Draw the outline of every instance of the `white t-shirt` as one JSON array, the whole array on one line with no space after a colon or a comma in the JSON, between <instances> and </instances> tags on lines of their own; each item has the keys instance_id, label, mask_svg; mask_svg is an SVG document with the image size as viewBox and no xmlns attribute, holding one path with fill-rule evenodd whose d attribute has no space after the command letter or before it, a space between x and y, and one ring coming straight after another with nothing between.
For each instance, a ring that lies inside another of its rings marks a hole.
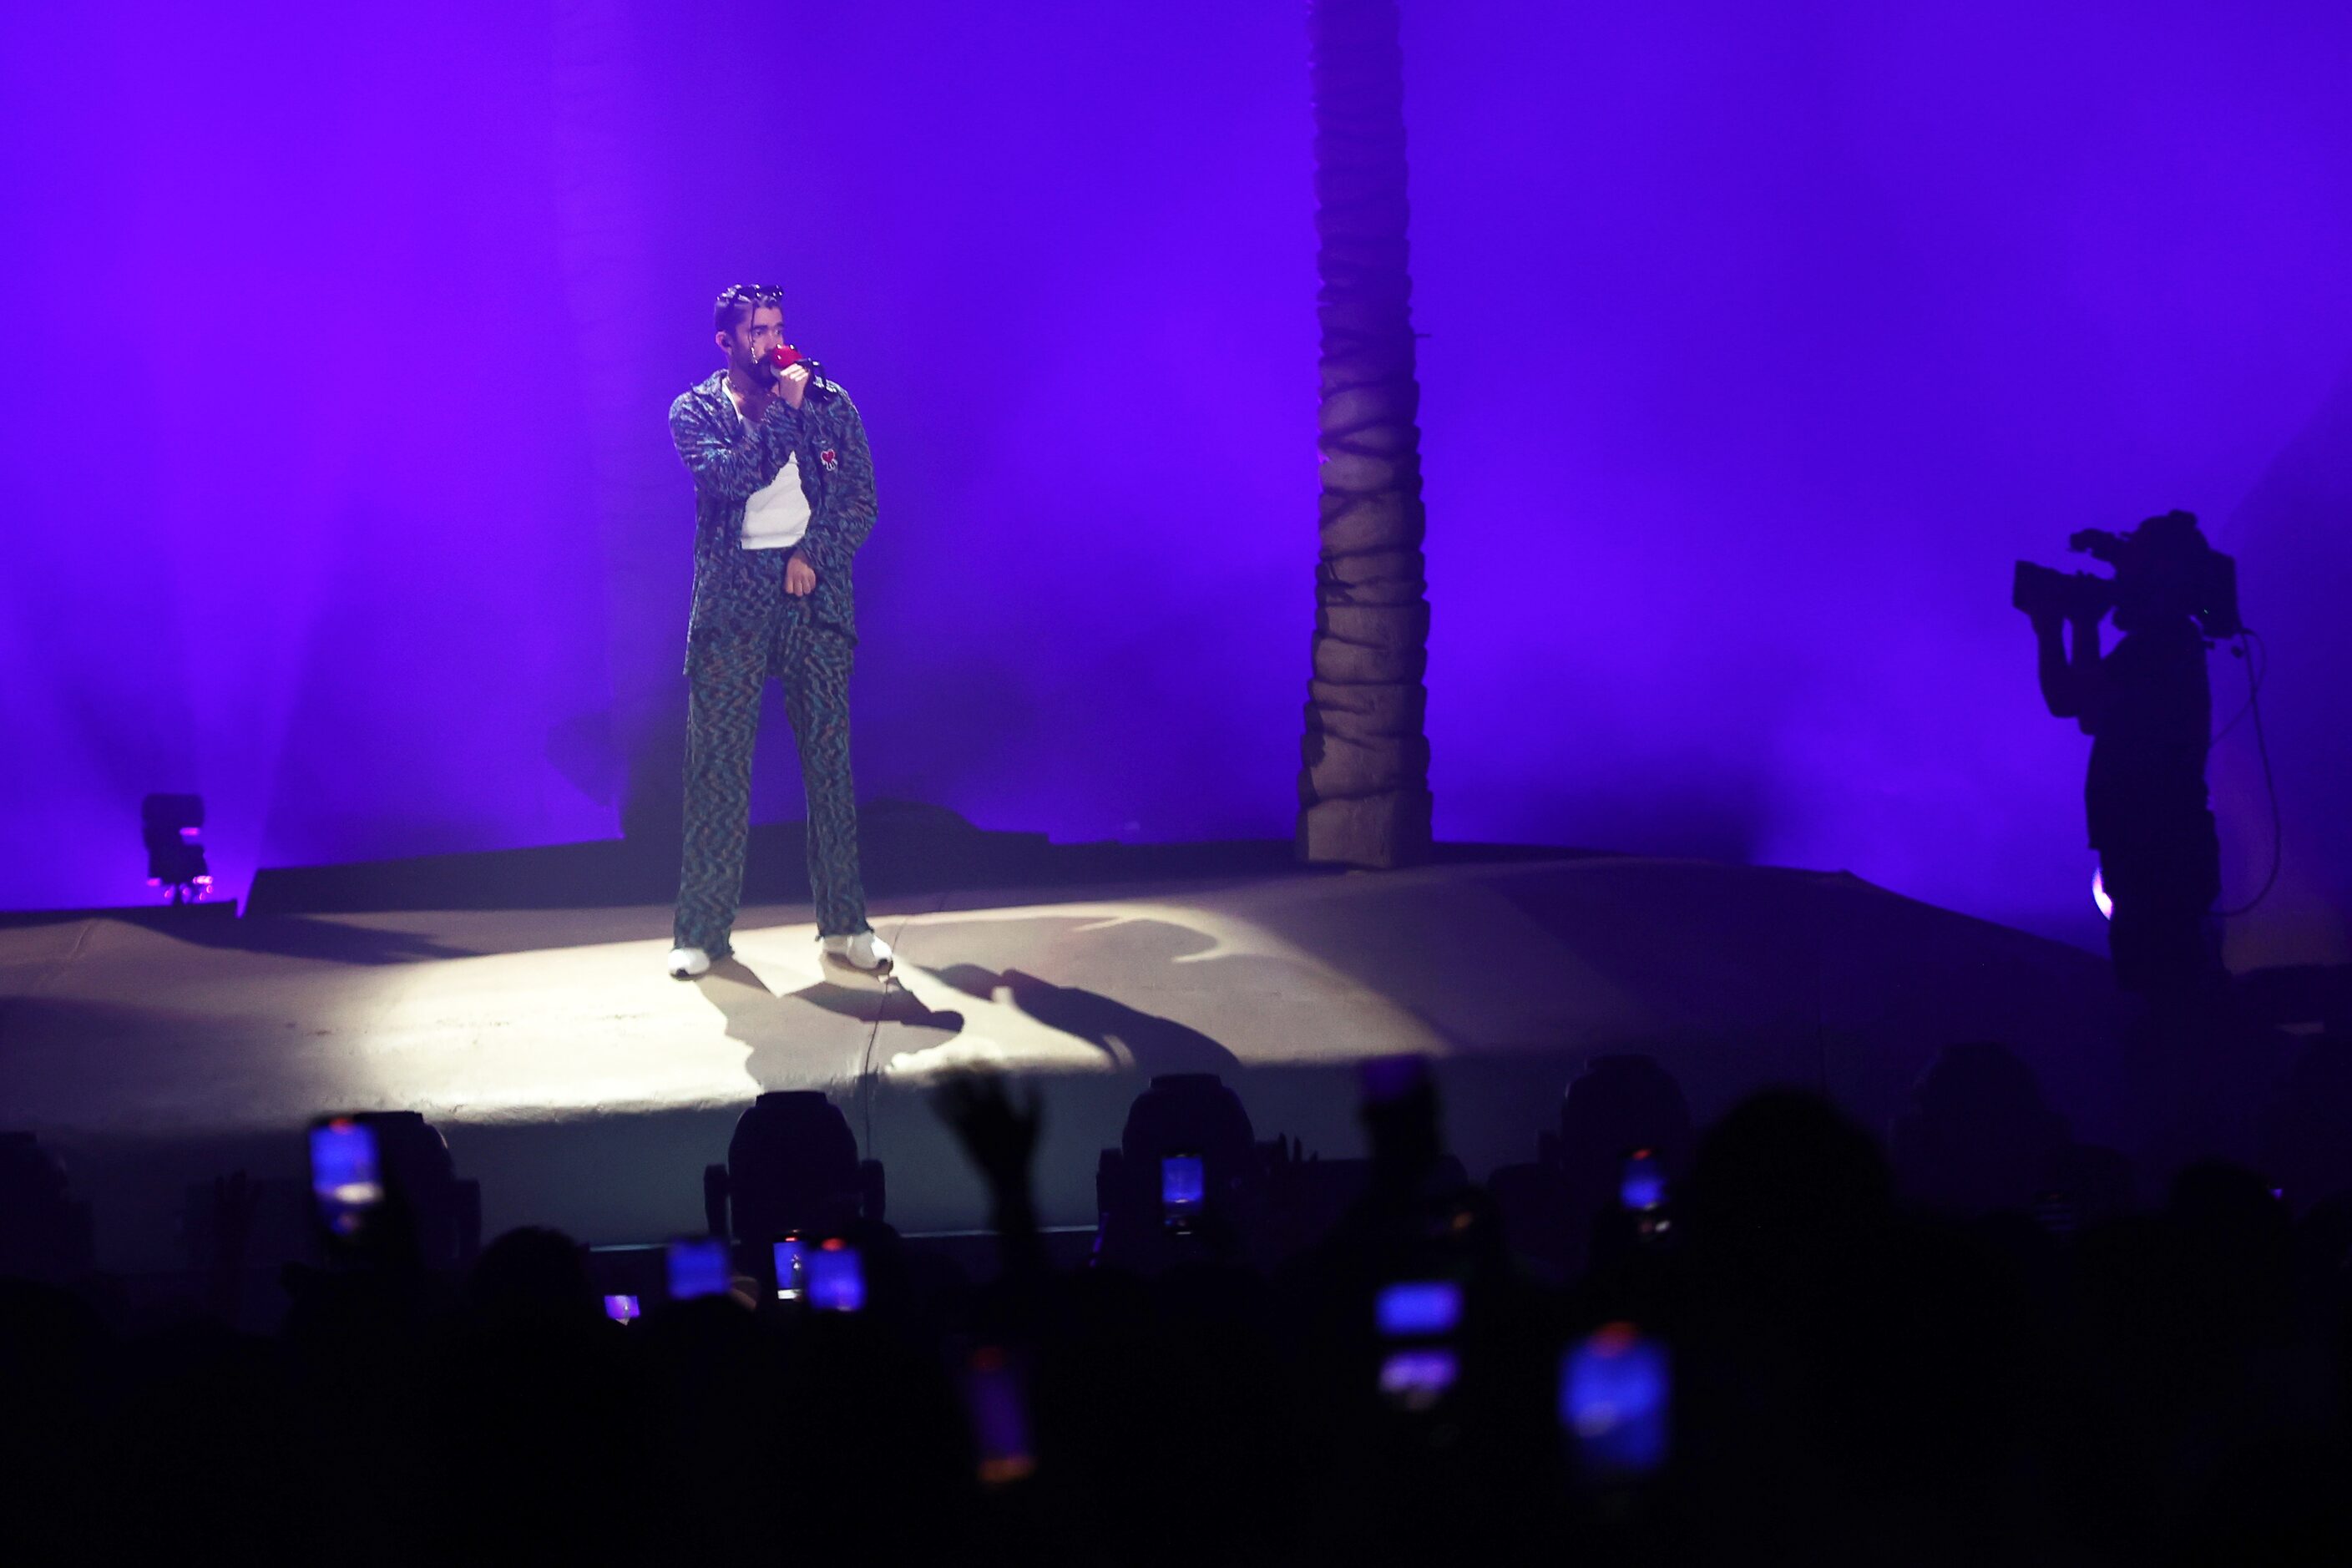
<instances>
[{"instance_id":1,"label":"white t-shirt","mask_svg":"<svg viewBox=\"0 0 2352 1568\"><path fill-rule=\"evenodd\" d=\"M789 548L797 544L804 536L812 514L801 484L796 455L789 458L774 480L748 498L740 543L746 550ZM721 382L740 416L741 403L730 383Z\"/></svg>"}]
</instances>

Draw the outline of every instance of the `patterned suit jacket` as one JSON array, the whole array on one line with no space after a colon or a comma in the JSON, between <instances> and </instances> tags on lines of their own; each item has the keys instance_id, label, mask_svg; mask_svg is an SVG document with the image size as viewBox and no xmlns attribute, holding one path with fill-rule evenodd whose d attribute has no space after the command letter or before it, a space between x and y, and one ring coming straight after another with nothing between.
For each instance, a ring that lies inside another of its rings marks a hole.
<instances>
[{"instance_id":1,"label":"patterned suit jacket","mask_svg":"<svg viewBox=\"0 0 2352 1568\"><path fill-rule=\"evenodd\" d=\"M786 558L797 551L817 573L811 609L815 621L856 637L852 560L873 529L877 512L869 448L858 410L836 383L814 379L801 411L776 403L757 427L747 425L727 393L723 370L678 396L669 410L672 441L693 479L696 499L694 590L689 626L689 650L697 642L765 633L767 609ZM748 497L772 481L789 457L794 457L811 514L806 534L794 550L742 550L740 537Z\"/></svg>"}]
</instances>

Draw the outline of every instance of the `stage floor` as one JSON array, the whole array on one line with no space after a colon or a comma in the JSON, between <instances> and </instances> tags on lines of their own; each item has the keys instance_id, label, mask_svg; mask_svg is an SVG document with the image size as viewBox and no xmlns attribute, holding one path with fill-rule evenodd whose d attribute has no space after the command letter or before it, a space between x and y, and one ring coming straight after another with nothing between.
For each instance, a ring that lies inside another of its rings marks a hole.
<instances>
[{"instance_id":1,"label":"stage floor","mask_svg":"<svg viewBox=\"0 0 2352 1568\"><path fill-rule=\"evenodd\" d=\"M696 1226L700 1163L721 1159L731 1118L762 1089L827 1088L890 1174L893 1220L920 1229L978 1223L977 1194L921 1101L927 1078L967 1062L1055 1075L1042 1172L1049 1218L1090 1220L1092 1167L1145 1075L1213 1070L1239 1087L1263 1136L1285 1131L1330 1156L1355 1153L1351 1061L1406 1050L1439 1058L1454 1142L1474 1173L1529 1154L1576 1063L1596 1051L1644 1049L1678 1073L1702 1117L1765 1081L1814 1085L1881 1126L1935 1048L1959 1039L1998 1038L2021 1049L2086 1136L2100 1133L2113 994L2101 958L1909 900L1848 876L1646 858L1571 856L1345 874L1318 871L877 900L875 921L900 954L891 984L834 978L820 963L806 906L754 906L742 916L736 959L685 984L663 973L668 910L657 907L77 921L0 929L0 1115L68 1153L78 1188L98 1202L101 1252L118 1267L173 1262L179 1186L238 1163L270 1174L299 1172L299 1125L330 1110L414 1108L445 1129L464 1173L482 1177L490 1227L548 1219L592 1240L644 1239Z\"/></svg>"}]
</instances>

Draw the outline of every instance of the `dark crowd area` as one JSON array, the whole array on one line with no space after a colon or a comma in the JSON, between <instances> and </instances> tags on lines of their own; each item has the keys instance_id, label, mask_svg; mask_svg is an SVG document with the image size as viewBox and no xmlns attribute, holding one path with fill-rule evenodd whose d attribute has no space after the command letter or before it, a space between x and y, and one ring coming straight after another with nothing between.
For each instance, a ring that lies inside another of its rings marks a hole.
<instances>
[{"instance_id":1,"label":"dark crowd area","mask_svg":"<svg viewBox=\"0 0 2352 1568\"><path fill-rule=\"evenodd\" d=\"M207 1302L134 1309L76 1258L63 1173L29 1138L10 1139L0 1367L8 1562L1039 1563L2223 1563L2352 1562L2347 1435L2352 1194L2344 1036L2277 1037L2283 1065L2225 1158L2148 1159L2077 1142L2017 1055L1994 1043L1947 1047L1890 1128L1865 1129L1810 1091L1765 1089L1696 1129L1676 1080L1644 1056L1596 1057L1576 1076L1527 1161L1474 1183L1444 1148L1437 1090L1424 1063L1392 1058L1361 1072L1368 1159L1323 1161L1255 1134L1235 1089L1203 1074L1156 1079L1097 1173L1102 1222L1090 1237L1041 1232L1031 1200L1031 1163L1051 1086L975 1074L945 1081L935 1099L991 1198L994 1233L957 1252L893 1233L839 1110L819 1095L763 1096L710 1181L715 1243L681 1240L616 1283L609 1259L548 1228L516 1229L478 1248L449 1241L447 1173L406 1153L424 1124L385 1116L342 1166L363 1117L312 1130L320 1235L313 1257L277 1273L283 1321L261 1334L236 1297L248 1194L236 1178L215 1191L221 1268Z\"/></svg>"}]
</instances>

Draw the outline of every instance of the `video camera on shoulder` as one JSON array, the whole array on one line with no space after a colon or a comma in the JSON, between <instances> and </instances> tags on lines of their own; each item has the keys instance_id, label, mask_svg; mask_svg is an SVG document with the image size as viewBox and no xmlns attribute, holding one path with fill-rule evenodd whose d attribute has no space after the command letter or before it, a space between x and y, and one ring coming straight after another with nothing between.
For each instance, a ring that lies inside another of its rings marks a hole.
<instances>
[{"instance_id":1,"label":"video camera on shoulder","mask_svg":"<svg viewBox=\"0 0 2352 1568\"><path fill-rule=\"evenodd\" d=\"M2113 574L2060 571L2021 560L2015 563L2012 605L2032 616L2094 622L2114 610L2128 616L2184 616L2193 618L2208 638L2227 639L2242 633L2234 558L2210 548L2192 513L2177 510L2145 521L2123 534L2094 528L2071 534L2068 548L2113 567Z\"/></svg>"}]
</instances>

